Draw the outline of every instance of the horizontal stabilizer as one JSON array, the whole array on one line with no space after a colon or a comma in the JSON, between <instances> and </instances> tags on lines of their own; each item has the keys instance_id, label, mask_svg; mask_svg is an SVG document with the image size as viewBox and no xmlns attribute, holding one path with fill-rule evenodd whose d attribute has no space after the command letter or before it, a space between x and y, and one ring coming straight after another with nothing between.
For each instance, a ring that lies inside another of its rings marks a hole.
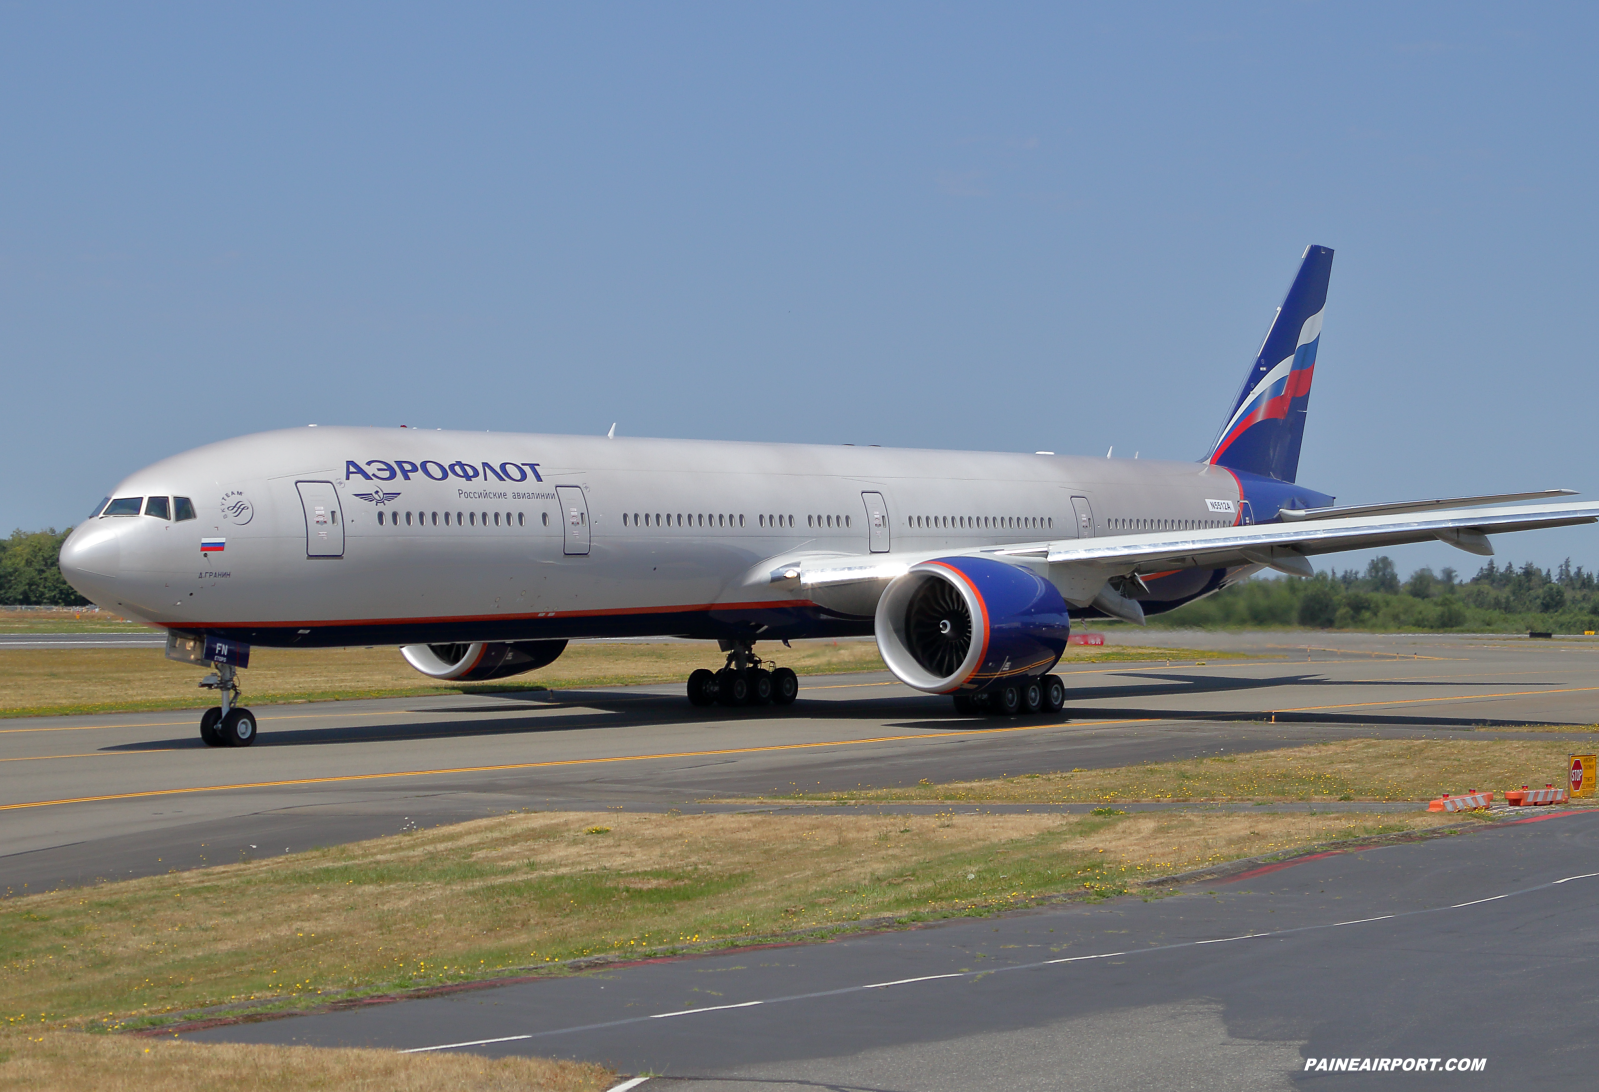
<instances>
[{"instance_id":1,"label":"horizontal stabilizer","mask_svg":"<svg viewBox=\"0 0 1599 1092\"><path fill-rule=\"evenodd\" d=\"M1418 511L1503 504L1529 500L1551 500L1557 497L1576 495L1576 491L1567 489L1549 489L1540 491L1399 502L1391 502L1363 505L1329 507L1314 509L1281 509L1278 517L1285 522L1290 522L1359 516L1393 514Z\"/></svg>"}]
</instances>

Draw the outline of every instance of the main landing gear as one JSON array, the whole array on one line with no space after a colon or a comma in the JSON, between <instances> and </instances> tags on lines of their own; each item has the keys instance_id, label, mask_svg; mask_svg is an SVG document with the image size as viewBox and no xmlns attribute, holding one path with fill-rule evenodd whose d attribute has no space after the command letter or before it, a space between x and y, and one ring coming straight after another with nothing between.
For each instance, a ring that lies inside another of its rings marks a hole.
<instances>
[{"instance_id":1,"label":"main landing gear","mask_svg":"<svg viewBox=\"0 0 1599 1092\"><path fill-rule=\"evenodd\" d=\"M722 644L728 655L725 668L715 672L700 668L691 674L687 682L687 696L694 706L707 706L717 702L725 706L762 705L773 704L787 706L796 699L798 687L796 674L789 668L771 668L770 663L752 655L753 641L736 641Z\"/></svg>"},{"instance_id":2,"label":"main landing gear","mask_svg":"<svg viewBox=\"0 0 1599 1092\"><path fill-rule=\"evenodd\" d=\"M1065 705L1065 688L1062 680L1054 674L1017 681L1010 681L975 692L953 694L953 702L957 712L968 715L990 715L1011 716L1044 712L1058 713Z\"/></svg>"},{"instance_id":3,"label":"main landing gear","mask_svg":"<svg viewBox=\"0 0 1599 1092\"><path fill-rule=\"evenodd\" d=\"M254 743L257 733L256 719L251 711L238 705L240 691L236 668L230 664L217 664L217 673L204 677L198 685L203 688L219 690L221 698L221 706L207 709L201 718L200 735L205 744L213 747L222 746L247 747Z\"/></svg>"}]
</instances>

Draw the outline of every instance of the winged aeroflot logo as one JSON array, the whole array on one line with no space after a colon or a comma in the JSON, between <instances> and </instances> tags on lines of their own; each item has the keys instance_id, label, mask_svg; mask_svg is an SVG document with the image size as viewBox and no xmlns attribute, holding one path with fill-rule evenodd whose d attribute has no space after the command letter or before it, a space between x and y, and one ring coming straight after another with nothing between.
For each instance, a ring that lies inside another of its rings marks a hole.
<instances>
[{"instance_id":1,"label":"winged aeroflot logo","mask_svg":"<svg viewBox=\"0 0 1599 1092\"><path fill-rule=\"evenodd\" d=\"M380 489L369 493L358 493L352 494L357 498L382 506L400 496L399 492L385 492Z\"/></svg>"}]
</instances>

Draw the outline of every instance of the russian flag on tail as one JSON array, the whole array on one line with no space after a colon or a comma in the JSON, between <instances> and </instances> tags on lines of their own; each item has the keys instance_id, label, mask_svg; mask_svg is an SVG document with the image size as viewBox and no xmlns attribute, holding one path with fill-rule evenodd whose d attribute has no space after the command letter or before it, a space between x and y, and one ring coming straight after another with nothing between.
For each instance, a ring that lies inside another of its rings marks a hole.
<instances>
[{"instance_id":1,"label":"russian flag on tail","mask_svg":"<svg viewBox=\"0 0 1599 1092\"><path fill-rule=\"evenodd\" d=\"M1306 249L1300 268L1235 400L1234 406L1207 459L1212 464L1285 482L1295 481L1334 251L1314 244Z\"/></svg>"}]
</instances>

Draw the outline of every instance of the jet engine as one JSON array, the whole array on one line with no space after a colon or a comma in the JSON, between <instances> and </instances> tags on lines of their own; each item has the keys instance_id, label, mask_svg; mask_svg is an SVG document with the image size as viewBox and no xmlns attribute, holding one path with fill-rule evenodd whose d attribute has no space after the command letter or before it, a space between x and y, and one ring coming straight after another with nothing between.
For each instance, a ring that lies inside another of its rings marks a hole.
<instances>
[{"instance_id":1,"label":"jet engine","mask_svg":"<svg viewBox=\"0 0 1599 1092\"><path fill-rule=\"evenodd\" d=\"M1068 608L1056 587L1027 568L987 558L957 556L918 563L889 583L879 600L875 617L876 643L886 664L901 681L920 690L937 693L974 692L1004 681L1039 676L1054 668L1069 640Z\"/></svg>"},{"instance_id":2,"label":"jet engine","mask_svg":"<svg viewBox=\"0 0 1599 1092\"><path fill-rule=\"evenodd\" d=\"M433 678L463 681L482 681L512 676L546 666L558 658L567 646L567 640L541 640L541 641L404 645L401 651L407 662L418 671Z\"/></svg>"}]
</instances>

